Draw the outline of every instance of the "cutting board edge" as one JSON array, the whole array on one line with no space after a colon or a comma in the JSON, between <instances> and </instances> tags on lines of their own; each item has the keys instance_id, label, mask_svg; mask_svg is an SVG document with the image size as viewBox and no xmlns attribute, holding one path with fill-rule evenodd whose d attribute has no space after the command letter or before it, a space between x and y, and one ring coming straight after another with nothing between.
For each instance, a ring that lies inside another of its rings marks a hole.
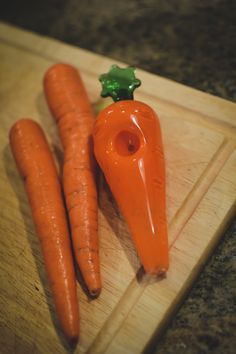
<instances>
[{"instance_id":1,"label":"cutting board edge","mask_svg":"<svg viewBox=\"0 0 236 354\"><path fill-rule=\"evenodd\" d=\"M116 336L122 331L128 317L135 307L142 299L143 294L149 283L139 284L134 278L127 288L120 301L95 338L87 353L94 354L102 352L109 354L109 348ZM234 216L236 207L236 200L235 196L230 208L225 207L224 212L224 217L223 222L220 221L213 236L208 235L209 241L206 246L200 245L198 249L199 254L199 258L190 271L186 267L188 273L187 277L181 285L181 289L176 291L174 298L174 304L170 303L163 315L163 319L158 317L158 325L155 325L150 335L150 339L155 331L156 332L165 320L165 314L168 314L167 322L171 312L175 307L175 303L179 301L190 288L205 263L217 245L221 237L223 232ZM191 215L194 216L205 202L207 200L208 192L217 185L221 185L220 179L225 170L229 168L232 164L231 159L236 155L235 144L227 141L222 144L212 159L212 163L210 164L199 178L200 182L196 185L200 190L200 194L193 194L196 201L194 204L186 205ZM186 234L182 234L184 229L188 228L188 224L191 219L187 218L183 223L182 227L174 227L174 233L177 232L179 236L171 239L170 252L171 254L175 253L175 248L178 243L180 238L186 238ZM133 304L127 304L126 298L130 299ZM205 186L205 180L208 180L209 185ZM168 274L167 276L167 288L168 286ZM219 192L218 201L221 196ZM177 293L178 300L175 298ZM107 341L111 338L111 342ZM226 191L223 191L226 196ZM191 201L191 198L186 199ZM214 213L214 208L211 212ZM236 183L234 187L236 190ZM186 208L184 207L184 213ZM179 290L181 295L179 296Z\"/></svg>"},{"instance_id":2,"label":"cutting board edge","mask_svg":"<svg viewBox=\"0 0 236 354\"><path fill-rule=\"evenodd\" d=\"M198 260L190 270L188 270L188 274L186 279L182 284L181 289L176 292L177 296L175 295L173 303L168 304L167 308L164 312L163 318L159 318L158 325L154 325L146 344L144 353L148 354L148 348L151 346L150 341L152 342L152 338L160 330L160 335L170 320L170 317L178 310L179 306L176 309L176 305L180 300L180 307L195 281L200 276L200 272L203 268L209 259L209 257L214 251L221 239L223 233L235 217L236 211L236 199L235 194L229 209L225 208L223 221L218 223L214 234L209 240L203 252L199 252L199 256ZM115 345L111 343L116 342L116 337L122 332L127 319L135 311L135 307L141 302L144 295L144 292L148 285L147 285L138 298L136 303L134 304L116 333L112 338L112 340L103 352L107 354L114 352L109 350L110 346ZM221 176L231 163L231 157L236 156L236 151L235 149L227 159L226 163L222 168L216 179L210 186L209 191L222 183L220 180ZM175 249L176 244L183 242L183 239L187 237L187 234L181 234L182 240L178 238L175 241L170 252L173 254L180 251L185 257L185 250L181 249ZM208 197L208 191L200 202L196 210L201 208L201 204L205 203ZM96 342L95 346L90 349L89 353L100 353L96 351ZM236 191L236 183L234 183L234 188ZM187 260L190 255L186 254ZM184 227L188 227L187 223ZM111 350L115 350L113 346ZM131 348L130 349L130 353L132 353ZM186 259L186 264L188 263Z\"/></svg>"},{"instance_id":3,"label":"cutting board edge","mask_svg":"<svg viewBox=\"0 0 236 354\"><path fill-rule=\"evenodd\" d=\"M101 73L108 70L111 64L115 62L121 66L126 64L118 60L106 57L100 54L94 53L88 50L68 44L57 39L52 38L15 26L0 21L0 39L11 45L16 45L43 57L47 58L53 62L61 61L61 58L67 62L79 68L83 71L87 71L88 64L90 67L90 72L96 74L99 67ZM170 79L162 77L153 73L140 69L139 70L146 92L152 95L154 91L158 97L168 102L172 102L182 106L182 96L185 95L186 99L184 103L185 107L191 110L195 110L204 115L208 115L221 121L236 127L236 104L233 102L196 89ZM31 45L36 37L40 45L32 49ZM84 58L78 66L80 56ZM193 94L195 99L190 99ZM209 101L212 103L209 108ZM56 49L60 46L60 50ZM69 54L64 54L69 51ZM41 50L44 50L43 54Z\"/></svg>"},{"instance_id":4,"label":"cutting board edge","mask_svg":"<svg viewBox=\"0 0 236 354\"><path fill-rule=\"evenodd\" d=\"M176 314L183 304L188 295L192 289L194 283L200 276L202 271L218 246L222 238L222 234L230 225L232 221L235 217L236 209L236 200L235 200L224 221L219 227L213 239L213 243L204 252L199 260L199 263L193 268L188 280L184 283L183 287L173 303L170 307L166 313L166 316L153 331L147 343L142 351L143 354L151 354L153 346L157 345L157 340L159 340L169 324L174 317L172 316Z\"/></svg>"}]
</instances>

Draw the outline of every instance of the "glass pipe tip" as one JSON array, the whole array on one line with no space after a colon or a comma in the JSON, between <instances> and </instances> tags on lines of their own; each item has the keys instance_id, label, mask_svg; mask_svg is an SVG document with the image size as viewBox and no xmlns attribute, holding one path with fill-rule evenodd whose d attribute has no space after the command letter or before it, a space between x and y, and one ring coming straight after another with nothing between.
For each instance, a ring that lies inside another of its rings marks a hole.
<instances>
[{"instance_id":1,"label":"glass pipe tip","mask_svg":"<svg viewBox=\"0 0 236 354\"><path fill-rule=\"evenodd\" d=\"M141 81L135 77L135 72L136 68L131 66L125 68L121 68L117 65L113 64L108 73L100 75L99 80L102 85L102 89L101 96L106 97L110 96L116 102L122 100L133 100L133 93L135 89L141 85Z\"/></svg>"}]
</instances>

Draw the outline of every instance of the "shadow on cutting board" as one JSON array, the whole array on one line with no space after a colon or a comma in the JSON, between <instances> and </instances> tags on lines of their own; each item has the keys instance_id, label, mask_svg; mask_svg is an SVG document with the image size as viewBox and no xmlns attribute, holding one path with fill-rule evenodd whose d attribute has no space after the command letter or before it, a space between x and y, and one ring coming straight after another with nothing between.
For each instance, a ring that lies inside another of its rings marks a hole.
<instances>
[{"instance_id":1,"label":"shadow on cutting board","mask_svg":"<svg viewBox=\"0 0 236 354\"><path fill-rule=\"evenodd\" d=\"M6 174L19 203L19 208L22 215L27 236L35 262L42 286L46 300L50 313L53 324L57 332L59 340L68 353L72 353L76 349L70 347L61 329L56 315L53 301L50 290L44 265L43 257L42 257L40 245L36 234L32 218L30 217L31 213L30 206L29 206L23 182L17 170L9 145L6 145L4 149L3 154L4 163ZM35 290L39 291L38 290L35 285Z\"/></svg>"},{"instance_id":2,"label":"shadow on cutting board","mask_svg":"<svg viewBox=\"0 0 236 354\"><path fill-rule=\"evenodd\" d=\"M63 157L63 151L59 136L58 128L56 122L52 116L47 105L43 92L40 92L37 97L35 101L35 104L37 108L39 120L39 123L45 134L51 150L54 156L54 160L56 164L58 171L60 177L62 175Z\"/></svg>"}]
</instances>

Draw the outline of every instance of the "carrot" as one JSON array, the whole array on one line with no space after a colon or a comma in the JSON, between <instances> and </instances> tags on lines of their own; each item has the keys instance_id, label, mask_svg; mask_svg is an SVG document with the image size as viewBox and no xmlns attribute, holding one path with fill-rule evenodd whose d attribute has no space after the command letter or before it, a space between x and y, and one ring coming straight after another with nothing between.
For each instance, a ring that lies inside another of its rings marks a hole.
<instances>
[{"instance_id":1,"label":"carrot","mask_svg":"<svg viewBox=\"0 0 236 354\"><path fill-rule=\"evenodd\" d=\"M10 145L20 174L24 180L27 193L32 212L32 216L41 245L43 255L46 269L53 296L56 309L61 326L68 339L72 342L77 342L79 331L79 322L78 305L76 289L76 279L74 269L67 223L60 185L54 161L44 134L39 125L35 122L29 119L21 119L14 124L10 130Z\"/></svg>"},{"instance_id":2,"label":"carrot","mask_svg":"<svg viewBox=\"0 0 236 354\"><path fill-rule=\"evenodd\" d=\"M108 74L101 75L100 80L103 86L102 97L112 96L115 102L100 112L96 121L94 129L94 149L96 158L100 166L129 227L144 269L148 274L159 275L165 273L168 268L168 247L166 213L165 186L165 167L160 124L157 116L153 110L145 103L133 100L133 90L140 85L140 81L134 77L134 68L122 69L114 65Z\"/></svg>"},{"instance_id":3,"label":"carrot","mask_svg":"<svg viewBox=\"0 0 236 354\"><path fill-rule=\"evenodd\" d=\"M74 253L81 272L89 291L91 295L96 296L100 293L101 285L100 271L98 249L98 234L97 215L98 211L97 202L97 196L95 176L96 168L93 154L92 139L92 133L94 122L94 115L86 92L83 83L77 70L72 66L65 64L56 64L47 71L44 78L44 88L47 101L50 109L58 125L60 135L64 151L63 176L63 185L67 208L69 215L72 237Z\"/></svg>"}]
</instances>

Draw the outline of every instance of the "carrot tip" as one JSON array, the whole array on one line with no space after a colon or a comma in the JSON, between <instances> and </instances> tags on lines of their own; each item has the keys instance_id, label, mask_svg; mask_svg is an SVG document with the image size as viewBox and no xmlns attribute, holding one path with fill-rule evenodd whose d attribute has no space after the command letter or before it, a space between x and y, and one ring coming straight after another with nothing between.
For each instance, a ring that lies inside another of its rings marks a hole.
<instances>
[{"instance_id":1,"label":"carrot tip","mask_svg":"<svg viewBox=\"0 0 236 354\"><path fill-rule=\"evenodd\" d=\"M78 336L74 336L72 337L71 337L68 339L69 345L71 348L75 348L78 342L79 338Z\"/></svg>"},{"instance_id":2,"label":"carrot tip","mask_svg":"<svg viewBox=\"0 0 236 354\"><path fill-rule=\"evenodd\" d=\"M101 288L96 288L98 289L89 289L89 294L90 292L91 297L96 298L100 295L101 291Z\"/></svg>"}]
</instances>

